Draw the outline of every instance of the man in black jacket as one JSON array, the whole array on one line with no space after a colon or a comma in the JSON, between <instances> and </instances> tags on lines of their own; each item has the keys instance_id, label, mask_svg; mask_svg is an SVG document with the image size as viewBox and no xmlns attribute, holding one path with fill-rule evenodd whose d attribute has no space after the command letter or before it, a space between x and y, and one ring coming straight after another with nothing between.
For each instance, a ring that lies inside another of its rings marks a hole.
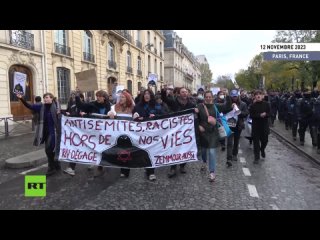
<instances>
[{"instance_id":1,"label":"man in black jacket","mask_svg":"<svg viewBox=\"0 0 320 240\"><path fill-rule=\"evenodd\" d=\"M252 119L252 134L254 146L254 163L258 163L260 158L260 152L261 150L261 155L264 159L265 157L265 149L267 145L268 141L269 127L269 123L268 119L270 116L270 104L262 100L264 99L263 93L259 90L257 90L254 94L254 102L250 108L250 115ZM260 144L261 141L261 146Z\"/></svg>"},{"instance_id":2,"label":"man in black jacket","mask_svg":"<svg viewBox=\"0 0 320 240\"><path fill-rule=\"evenodd\" d=\"M162 99L168 106L171 110L173 112L177 112L189 109L195 109L196 107L195 103L191 102L189 97L188 99L188 90L184 87L183 87L179 89L179 96L175 98L169 98L169 96L167 96L167 89L162 89L161 92ZM173 165L170 167L170 171L168 175L169 178L176 176L176 171L177 165ZM182 163L181 165L180 163L180 173L184 174L186 173L185 168L186 163ZM197 123L194 124L197 126Z\"/></svg>"},{"instance_id":3,"label":"man in black jacket","mask_svg":"<svg viewBox=\"0 0 320 240\"><path fill-rule=\"evenodd\" d=\"M107 115L111 108L109 100L109 96L108 93L102 90L100 90L96 92L96 94L97 100L93 102L88 103L82 102L78 93L76 97L76 107L82 111L83 112L87 113L89 117L91 117L95 118L95 116L89 114L94 114ZM102 166L98 166L97 171L95 175L95 177L101 176L103 173L103 168Z\"/></svg>"}]
</instances>

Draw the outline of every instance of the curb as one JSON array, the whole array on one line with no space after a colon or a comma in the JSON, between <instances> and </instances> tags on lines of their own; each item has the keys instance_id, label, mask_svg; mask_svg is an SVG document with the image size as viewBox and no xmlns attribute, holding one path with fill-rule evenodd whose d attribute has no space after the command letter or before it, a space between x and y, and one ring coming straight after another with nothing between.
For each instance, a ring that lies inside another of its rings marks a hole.
<instances>
[{"instance_id":1,"label":"curb","mask_svg":"<svg viewBox=\"0 0 320 240\"><path fill-rule=\"evenodd\" d=\"M292 147L297 150L305 156L311 160L315 163L320 166L320 161L318 159L307 153L301 148L298 146L297 146L294 144L289 140L285 137L278 133L274 130L271 128L270 127L270 131L274 134L279 137Z\"/></svg>"},{"instance_id":2,"label":"curb","mask_svg":"<svg viewBox=\"0 0 320 240\"><path fill-rule=\"evenodd\" d=\"M18 168L23 168L32 167L40 165L45 162L46 162L46 155L44 149L40 149L42 150L35 151L15 157L5 160L5 166L9 168L20 169Z\"/></svg>"}]
</instances>

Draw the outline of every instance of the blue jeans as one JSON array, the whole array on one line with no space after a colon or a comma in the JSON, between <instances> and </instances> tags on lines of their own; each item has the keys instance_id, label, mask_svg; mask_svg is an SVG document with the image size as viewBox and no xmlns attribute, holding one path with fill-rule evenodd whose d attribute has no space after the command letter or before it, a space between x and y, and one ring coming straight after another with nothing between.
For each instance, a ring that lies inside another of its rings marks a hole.
<instances>
[{"instance_id":1,"label":"blue jeans","mask_svg":"<svg viewBox=\"0 0 320 240\"><path fill-rule=\"evenodd\" d=\"M210 173L215 172L216 160L216 153L215 148L206 148L202 147L202 159L205 164L207 161L207 157L209 152L209 169Z\"/></svg>"}]
</instances>

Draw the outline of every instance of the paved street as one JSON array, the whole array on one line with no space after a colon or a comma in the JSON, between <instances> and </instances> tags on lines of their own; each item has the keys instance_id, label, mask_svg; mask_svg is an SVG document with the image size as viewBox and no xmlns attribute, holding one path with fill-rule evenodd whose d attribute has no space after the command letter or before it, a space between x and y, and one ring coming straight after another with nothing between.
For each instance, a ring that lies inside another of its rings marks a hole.
<instances>
[{"instance_id":1,"label":"paved street","mask_svg":"<svg viewBox=\"0 0 320 240\"><path fill-rule=\"evenodd\" d=\"M253 164L253 156L252 151L247 140L242 138L240 142L240 150L239 159L230 169L225 166L226 152L218 151L217 172L217 178L214 183L210 183L207 177L208 173L200 173L200 163L196 162L187 164L187 175L178 174L176 178L168 179L167 174L169 169L165 167L156 169L157 182L149 182L144 175L144 170L132 170L129 179L119 178L119 169L107 168L103 177L93 178L93 171L89 171L85 165L77 166L75 178L62 173L47 178L47 196L43 198L28 198L24 196L24 177L22 173L29 169L9 169L4 167L4 159L38 149L31 148L32 134L27 134L19 137L0 141L1 158L0 181L0 209L150 209L201 209L205 210L222 209L253 209L257 210L300 209L320 209L320 171L317 165L278 139L274 135L270 135L267 150L267 157L257 165ZM27 175L44 174L47 169L44 165L35 170L31 170ZM11 148L7 148L8 142ZM47 163L44 158L43 164Z\"/></svg>"}]
</instances>

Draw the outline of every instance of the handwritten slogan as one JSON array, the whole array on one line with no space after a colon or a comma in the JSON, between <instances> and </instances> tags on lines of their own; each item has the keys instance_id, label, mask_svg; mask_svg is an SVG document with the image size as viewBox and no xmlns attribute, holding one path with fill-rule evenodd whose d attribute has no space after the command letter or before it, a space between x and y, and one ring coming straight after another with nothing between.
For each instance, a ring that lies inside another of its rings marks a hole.
<instances>
[{"instance_id":1,"label":"handwritten slogan","mask_svg":"<svg viewBox=\"0 0 320 240\"><path fill-rule=\"evenodd\" d=\"M80 118L62 116L62 127L59 160L73 162L114 167L142 168L143 167L156 167L193 161L197 161L197 148L194 129L194 115L191 113L161 119L139 122L128 120Z\"/></svg>"}]
</instances>

